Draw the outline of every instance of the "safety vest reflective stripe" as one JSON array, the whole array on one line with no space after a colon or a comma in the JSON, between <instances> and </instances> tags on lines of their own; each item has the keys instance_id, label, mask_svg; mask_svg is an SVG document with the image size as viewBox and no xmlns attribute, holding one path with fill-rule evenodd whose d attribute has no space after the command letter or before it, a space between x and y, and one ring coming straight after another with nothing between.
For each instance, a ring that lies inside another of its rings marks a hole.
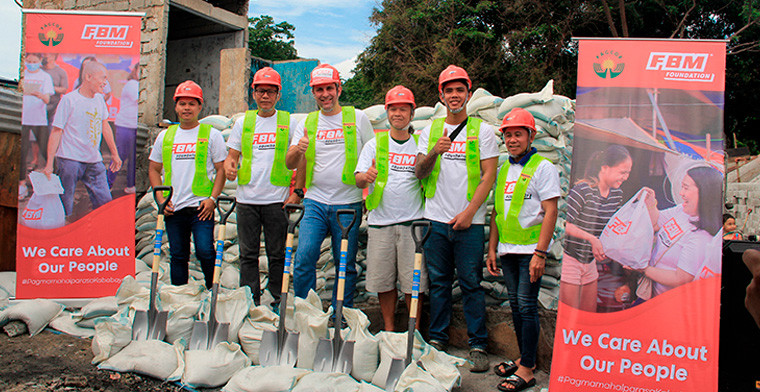
<instances>
[{"instance_id":1,"label":"safety vest reflective stripe","mask_svg":"<svg viewBox=\"0 0 760 392\"><path fill-rule=\"evenodd\" d=\"M541 224L523 228L519 222L518 217L524 203L525 195L528 186L540 162L547 159L535 153L528 161L523 168L513 190L509 208L506 214L504 214L504 199L506 191L506 179L511 164L507 160L503 165L498 176L495 194L495 202L496 222L498 230L500 242L520 245L537 244L541 229Z\"/></svg>"},{"instance_id":2,"label":"safety vest reflective stripe","mask_svg":"<svg viewBox=\"0 0 760 392\"><path fill-rule=\"evenodd\" d=\"M374 187L373 192L368 195L366 201L366 206L367 210L373 210L378 206L382 198L385 186L387 183L389 172L389 131L383 131L375 134L376 146L376 150L375 159L377 172L378 172Z\"/></svg>"},{"instance_id":3,"label":"safety vest reflective stripe","mask_svg":"<svg viewBox=\"0 0 760 392\"><path fill-rule=\"evenodd\" d=\"M345 150L345 160L342 173L342 182L347 185L355 185L354 170L356 166L358 158L356 135L356 120L355 108L351 106L344 106L342 109L342 126ZM305 123L305 130L309 140L309 146L305 154L307 162L306 167L306 188L310 187L312 181L316 152L315 147L318 124L319 111L308 113Z\"/></svg>"},{"instance_id":4,"label":"safety vest reflective stripe","mask_svg":"<svg viewBox=\"0 0 760 392\"><path fill-rule=\"evenodd\" d=\"M472 200L475 190L481 178L479 138L480 126L483 120L469 117L466 127L466 141L465 152L467 175L467 201ZM435 196L437 181L440 171L440 163L441 157L437 156L432 173L422 181L425 189L425 197L429 199ZM428 146L428 153L432 150L438 140L442 136L445 118L440 118L434 120L430 130L430 136Z\"/></svg>"},{"instance_id":5,"label":"safety vest reflective stripe","mask_svg":"<svg viewBox=\"0 0 760 392\"><path fill-rule=\"evenodd\" d=\"M288 139L290 116L289 112L277 110L277 126L275 138L275 155L270 176L270 182L276 186L289 186L292 176L292 171L288 170L285 163L285 159L288 147ZM251 178L251 168L253 157L253 140L257 115L257 110L253 110L245 112L241 142L241 152L242 158L238 175L238 184L245 185L249 183Z\"/></svg>"},{"instance_id":6,"label":"safety vest reflective stripe","mask_svg":"<svg viewBox=\"0 0 760 392\"><path fill-rule=\"evenodd\" d=\"M209 138L211 129L211 125L205 124L200 124L196 143L195 154L195 165L192 186L192 191L195 196L210 196L213 188L213 181L208 178L206 168L206 164L208 153ZM172 182L172 168L171 164L172 160L174 140L178 127L176 124L168 128L163 140L162 151L162 157L164 169L164 185L171 186ZM163 193L168 196L168 191Z\"/></svg>"}]
</instances>

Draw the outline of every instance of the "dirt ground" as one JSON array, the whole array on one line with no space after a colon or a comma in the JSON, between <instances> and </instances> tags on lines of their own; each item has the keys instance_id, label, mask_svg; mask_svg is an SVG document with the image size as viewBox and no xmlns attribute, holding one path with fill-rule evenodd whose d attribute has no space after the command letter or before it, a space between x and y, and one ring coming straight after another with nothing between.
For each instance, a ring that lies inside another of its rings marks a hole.
<instances>
[{"instance_id":1,"label":"dirt ground","mask_svg":"<svg viewBox=\"0 0 760 392\"><path fill-rule=\"evenodd\" d=\"M27 335L10 338L5 333L0 333L0 391L11 392L73 391L93 392L102 391L108 392L137 391L152 392L163 391L172 392L186 390L178 385L131 373L118 373L99 369L90 363L93 357L90 347L91 340L70 336L45 330L32 338ZM462 377L462 386L453 390L457 392L472 391L496 391L495 385L501 380L491 372L475 374L463 367L461 371ZM537 372L538 385L532 390L537 392L548 385L548 375L544 372ZM466 356L467 352L463 349L451 349L451 355ZM490 357L492 366L504 359L493 355ZM221 391L218 389L202 389L202 391Z\"/></svg>"}]
</instances>

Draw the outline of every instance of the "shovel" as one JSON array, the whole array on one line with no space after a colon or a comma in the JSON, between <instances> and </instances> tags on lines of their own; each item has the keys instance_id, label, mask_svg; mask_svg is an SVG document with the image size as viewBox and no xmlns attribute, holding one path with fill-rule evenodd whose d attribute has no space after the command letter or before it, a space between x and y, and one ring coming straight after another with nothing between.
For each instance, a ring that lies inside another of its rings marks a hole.
<instances>
[{"instance_id":1,"label":"shovel","mask_svg":"<svg viewBox=\"0 0 760 392\"><path fill-rule=\"evenodd\" d=\"M393 391L401 375L407 366L411 363L416 324L417 311L419 304L419 297L420 277L423 258L423 247L431 232L431 221L414 221L411 226L412 237L415 243L415 255L411 301L409 312L409 317L407 343L406 356L403 360L398 358L393 358L386 381L386 391ZM420 239L417 235L417 228L423 228L424 232Z\"/></svg>"},{"instance_id":2,"label":"shovel","mask_svg":"<svg viewBox=\"0 0 760 392\"><path fill-rule=\"evenodd\" d=\"M219 287L219 278L221 274L221 269L227 218L233 211L236 205L236 198L225 196L219 196L217 200L217 207L220 217L220 225L217 237L216 246L216 257L212 285L211 301L208 321L196 321L192 330L188 350L209 350L216 346L220 342L227 341L229 330L229 323L219 323L216 318L215 313ZM225 212L222 208L223 201L230 203L230 207Z\"/></svg>"},{"instance_id":3,"label":"shovel","mask_svg":"<svg viewBox=\"0 0 760 392\"><path fill-rule=\"evenodd\" d=\"M147 312L143 310L137 310L134 317L132 329L132 340L163 340L166 335L166 328L168 315L168 311L157 311L156 304L159 264L161 252L162 238L164 230L164 212L166 205L170 202L173 191L173 188L169 186L155 186L153 189L153 197L157 204L158 210L152 267L149 303L149 308ZM158 203L157 192L168 191L163 203Z\"/></svg>"},{"instance_id":4,"label":"shovel","mask_svg":"<svg viewBox=\"0 0 760 392\"><path fill-rule=\"evenodd\" d=\"M280 299L280 315L278 328L277 332L266 330L263 333L260 345L259 358L262 366L286 365L293 367L297 361L299 332L290 332L285 330L285 322L291 270L292 252L292 247L295 229L303 217L304 207L298 204L287 204L285 207L286 212L291 211L300 211L295 221L289 221L286 243L285 256Z\"/></svg>"},{"instance_id":5,"label":"shovel","mask_svg":"<svg viewBox=\"0 0 760 392\"><path fill-rule=\"evenodd\" d=\"M355 341L343 341L341 334L343 300L345 287L347 255L348 249L348 236L349 232L356 222L357 218L356 210L351 209L339 209L336 213L336 218L342 231L340 261L338 269L337 279L336 304L334 316L334 335L332 340L321 338L316 348L314 366L314 371L327 372L337 372L349 374L352 369L354 347ZM352 215L352 220L348 226L344 227L340 219L341 215Z\"/></svg>"}]
</instances>

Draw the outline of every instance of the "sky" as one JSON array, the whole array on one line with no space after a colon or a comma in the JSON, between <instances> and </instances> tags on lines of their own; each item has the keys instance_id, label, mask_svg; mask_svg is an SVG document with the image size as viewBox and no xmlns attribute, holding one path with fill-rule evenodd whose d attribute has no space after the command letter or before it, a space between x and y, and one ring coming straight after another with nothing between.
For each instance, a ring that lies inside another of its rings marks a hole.
<instances>
[{"instance_id":1,"label":"sky","mask_svg":"<svg viewBox=\"0 0 760 392\"><path fill-rule=\"evenodd\" d=\"M374 7L380 7L380 0L251 0L249 4L249 16L271 15L277 23L285 21L295 26L295 45L299 57L319 59L323 63L329 63L338 69L343 79L349 78L355 63L356 56L366 48L375 32L368 19ZM18 80L20 42L21 38L21 11L13 0L0 0L0 24L13 27L0 34L0 46L4 55L0 57L0 78Z\"/></svg>"}]
</instances>

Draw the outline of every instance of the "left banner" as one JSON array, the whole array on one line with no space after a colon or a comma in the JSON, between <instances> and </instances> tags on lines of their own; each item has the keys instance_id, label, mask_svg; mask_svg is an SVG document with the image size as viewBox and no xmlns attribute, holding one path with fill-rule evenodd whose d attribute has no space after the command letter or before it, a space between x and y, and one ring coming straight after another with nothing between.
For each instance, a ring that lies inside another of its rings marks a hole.
<instances>
[{"instance_id":1,"label":"left banner","mask_svg":"<svg viewBox=\"0 0 760 392\"><path fill-rule=\"evenodd\" d=\"M142 14L27 10L25 16L22 126L16 259L17 271L16 298L89 298L113 295L125 275L134 275L135 144L136 140L141 18Z\"/></svg>"}]
</instances>

